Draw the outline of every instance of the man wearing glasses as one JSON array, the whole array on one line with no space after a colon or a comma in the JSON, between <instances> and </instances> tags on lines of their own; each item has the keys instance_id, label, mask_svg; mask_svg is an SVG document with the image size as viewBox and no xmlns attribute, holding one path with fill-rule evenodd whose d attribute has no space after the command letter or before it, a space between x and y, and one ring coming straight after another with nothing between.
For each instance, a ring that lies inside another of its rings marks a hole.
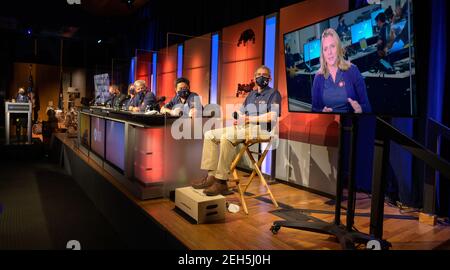
<instances>
[{"instance_id":1,"label":"man wearing glasses","mask_svg":"<svg viewBox=\"0 0 450 270\"><path fill-rule=\"evenodd\" d=\"M229 193L227 183L229 176L231 163L237 154L239 144L245 141L245 139L253 139L258 138L262 139L270 137L270 123L275 123L278 119L281 100L281 96L278 90L269 87L269 83L271 79L270 70L267 66L260 66L255 73L256 90L251 91L238 111L234 113L235 125L219 129L212 130L205 132L202 156L201 169L208 171L208 175L200 181L193 183L193 187L197 189L204 189L203 191L207 196L226 195ZM236 124L241 122L242 125Z\"/></svg>"}]
</instances>

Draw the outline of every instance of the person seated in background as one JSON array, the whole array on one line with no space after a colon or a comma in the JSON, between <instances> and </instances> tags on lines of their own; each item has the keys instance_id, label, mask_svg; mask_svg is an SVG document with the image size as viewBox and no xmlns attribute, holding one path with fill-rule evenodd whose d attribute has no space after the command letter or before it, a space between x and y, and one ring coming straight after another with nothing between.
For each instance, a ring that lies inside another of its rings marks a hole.
<instances>
[{"instance_id":1,"label":"person seated in background","mask_svg":"<svg viewBox=\"0 0 450 270\"><path fill-rule=\"evenodd\" d=\"M408 17L408 1L405 1L402 6L400 3L397 3L395 8L395 12L393 15L393 23L396 23Z\"/></svg>"},{"instance_id":2,"label":"person seated in background","mask_svg":"<svg viewBox=\"0 0 450 270\"><path fill-rule=\"evenodd\" d=\"M130 103L129 110L135 112L142 112L151 110L155 110L159 111L159 106L157 102L156 103L156 98L154 94L146 87L146 82L143 80L137 80L134 84L136 95L134 100Z\"/></svg>"},{"instance_id":3,"label":"person seated in background","mask_svg":"<svg viewBox=\"0 0 450 270\"><path fill-rule=\"evenodd\" d=\"M26 137L27 133L27 114L19 113L20 114L15 113L13 114L12 115L16 128L16 133L17 141L20 142L23 137ZM20 87L17 94L14 100L18 103L30 103L31 101L24 88Z\"/></svg>"},{"instance_id":4,"label":"person seated in background","mask_svg":"<svg viewBox=\"0 0 450 270\"><path fill-rule=\"evenodd\" d=\"M126 97L124 94L122 94L117 85L111 85L109 88L109 92L110 96L108 100L106 101L106 105L116 109L120 108L122 104Z\"/></svg>"},{"instance_id":5,"label":"person seated in background","mask_svg":"<svg viewBox=\"0 0 450 270\"><path fill-rule=\"evenodd\" d=\"M199 113L201 113L202 107L199 95L196 93L190 91L190 82L187 78L181 77L176 79L175 84L175 96L166 104L161 108L160 112L178 116L181 112L188 113L189 117L195 116Z\"/></svg>"},{"instance_id":6,"label":"person seated in background","mask_svg":"<svg viewBox=\"0 0 450 270\"><path fill-rule=\"evenodd\" d=\"M336 31L341 39L343 40L349 36L349 28L345 22L344 16L342 15L340 15L338 19L338 25Z\"/></svg>"},{"instance_id":7,"label":"person seated in background","mask_svg":"<svg viewBox=\"0 0 450 270\"><path fill-rule=\"evenodd\" d=\"M375 18L376 23L377 21L377 26L379 27L380 31L379 31L377 43L376 42L378 57L383 58L386 56L388 48L388 43L390 39L391 34L390 31L390 26L388 22L387 24L385 13L381 12Z\"/></svg>"},{"instance_id":8,"label":"person seated in background","mask_svg":"<svg viewBox=\"0 0 450 270\"><path fill-rule=\"evenodd\" d=\"M289 44L286 44L285 59L286 64L286 68L290 69L291 68L295 67L295 61L294 56L291 52L291 48L290 48Z\"/></svg>"},{"instance_id":9,"label":"person seated in background","mask_svg":"<svg viewBox=\"0 0 450 270\"><path fill-rule=\"evenodd\" d=\"M322 33L321 42L320 67L315 76L312 89L312 112L344 113L348 112L359 113L366 113L371 112L371 107L367 95L364 79L357 67L344 59L344 51L338 35L333 28L328 28Z\"/></svg>"},{"instance_id":10,"label":"person seated in background","mask_svg":"<svg viewBox=\"0 0 450 270\"><path fill-rule=\"evenodd\" d=\"M192 185L194 189L204 189L203 191L207 196L224 195L228 193L227 181L229 176L231 164L237 153L239 144L244 142L247 139L263 139L270 138L269 124L277 121L280 114L281 95L278 90L273 89L269 85L271 78L271 74L270 69L266 66L259 66L255 73L255 81L258 88L249 93L239 111L234 113L238 119L243 119L244 125L235 125L223 128L205 131L202 155L201 169L208 171L208 175L199 181L194 182Z\"/></svg>"},{"instance_id":11,"label":"person seated in background","mask_svg":"<svg viewBox=\"0 0 450 270\"><path fill-rule=\"evenodd\" d=\"M42 125L42 129L43 143L48 146L52 133L56 132L58 128L58 119L56 113L56 112L52 106L48 106L46 113L47 117L47 121L43 121ZM46 153L48 150L46 146L46 148Z\"/></svg>"},{"instance_id":12,"label":"person seated in background","mask_svg":"<svg viewBox=\"0 0 450 270\"><path fill-rule=\"evenodd\" d=\"M384 12L386 20L386 23L391 24L393 22L394 18L393 19L394 15L394 14L393 10L391 6L389 6Z\"/></svg>"}]
</instances>

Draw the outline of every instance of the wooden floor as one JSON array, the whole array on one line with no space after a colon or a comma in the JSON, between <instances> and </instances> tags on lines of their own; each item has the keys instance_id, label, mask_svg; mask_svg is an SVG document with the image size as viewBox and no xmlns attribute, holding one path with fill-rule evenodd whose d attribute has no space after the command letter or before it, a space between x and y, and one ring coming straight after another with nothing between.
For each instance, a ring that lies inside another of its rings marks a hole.
<instances>
[{"instance_id":1,"label":"wooden floor","mask_svg":"<svg viewBox=\"0 0 450 270\"><path fill-rule=\"evenodd\" d=\"M174 203L167 199L159 199L143 201L137 199L131 194L117 181L95 163L73 147L74 143L63 135L58 135L58 138L71 148L94 169L101 174L132 201L143 209L189 249L242 249L246 250L261 249L268 250L315 249L332 250L341 248L339 243L331 236L292 229L282 228L275 236L270 230L273 221L282 219L269 212L275 209L272 204L256 199L248 199L249 216L241 210L238 214L226 213L226 218L222 223L193 225L174 211ZM450 240L450 226L437 225L433 226L419 223L417 219L418 213L402 214L398 208L385 205L384 238L392 244L392 249L400 250L435 249ZM277 200L281 204L303 209L328 211L330 213L313 213L312 216L331 222L333 218L334 205L324 204L330 199L283 184L278 183L270 186L273 193ZM362 232L368 233L369 229L370 199L367 194L358 194L356 207L355 228ZM227 202L240 204L236 195L228 195ZM257 193L257 180L250 187L248 192ZM345 223L345 214L341 219ZM357 214L367 214L362 217Z\"/></svg>"}]
</instances>

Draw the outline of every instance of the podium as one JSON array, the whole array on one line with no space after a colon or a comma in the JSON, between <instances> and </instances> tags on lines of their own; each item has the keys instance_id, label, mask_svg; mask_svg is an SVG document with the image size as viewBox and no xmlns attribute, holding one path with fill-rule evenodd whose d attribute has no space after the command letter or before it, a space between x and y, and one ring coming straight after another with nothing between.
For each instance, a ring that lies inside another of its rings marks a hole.
<instances>
[{"instance_id":1,"label":"podium","mask_svg":"<svg viewBox=\"0 0 450 270\"><path fill-rule=\"evenodd\" d=\"M10 134L11 118L11 114L16 114L14 113L21 114L27 114L27 141L30 145L31 143L31 135L32 129L31 122L32 104L30 103L21 103L5 102L5 131L6 145L10 144Z\"/></svg>"}]
</instances>

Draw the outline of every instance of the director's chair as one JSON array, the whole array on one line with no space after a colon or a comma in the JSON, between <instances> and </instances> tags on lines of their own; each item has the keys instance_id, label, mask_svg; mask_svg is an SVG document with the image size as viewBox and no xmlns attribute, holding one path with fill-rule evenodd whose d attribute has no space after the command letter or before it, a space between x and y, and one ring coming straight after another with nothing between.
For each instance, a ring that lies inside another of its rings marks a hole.
<instances>
[{"instance_id":1,"label":"director's chair","mask_svg":"<svg viewBox=\"0 0 450 270\"><path fill-rule=\"evenodd\" d=\"M230 172L232 173L233 177L230 181L236 183L237 189L239 193L239 198L243 207L245 213L248 215L248 211L245 199L245 197L250 198L254 198L264 196L269 196L274 206L278 208L278 204L275 199L269 187L261 170L261 166L272 144L274 137L268 137L270 138L258 139L247 139L242 143L243 145L239 152L233 161L230 168ZM252 172L247 183L243 184L240 179L238 175L236 167L244 155L245 152L251 161L253 168ZM266 192L248 196L245 194L247 189L252 182L256 175L258 175L260 182L266 190ZM250 151L250 147L254 145L261 143L267 143L267 145L262 153ZM253 154L258 154L259 158L257 162L253 156Z\"/></svg>"}]
</instances>

